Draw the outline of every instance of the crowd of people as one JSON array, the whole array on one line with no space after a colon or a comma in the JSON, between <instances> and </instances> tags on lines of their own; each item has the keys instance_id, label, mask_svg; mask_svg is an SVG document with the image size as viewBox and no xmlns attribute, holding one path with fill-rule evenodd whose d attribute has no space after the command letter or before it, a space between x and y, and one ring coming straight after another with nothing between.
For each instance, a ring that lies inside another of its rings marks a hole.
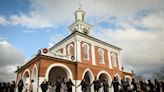
<instances>
[{"instance_id":1,"label":"crowd of people","mask_svg":"<svg viewBox=\"0 0 164 92\"><path fill-rule=\"evenodd\" d=\"M15 92L15 89L16 85L15 81L10 81L12 82L0 82L0 92Z\"/></svg>"},{"instance_id":2,"label":"crowd of people","mask_svg":"<svg viewBox=\"0 0 164 92\"><path fill-rule=\"evenodd\" d=\"M141 80L135 80L134 78L131 80L127 79L129 78L124 78L120 80L119 81L118 77L114 77L114 78L111 83L110 85L109 82L106 78L102 80L103 79L97 79L95 76L95 80L90 84L88 83L86 79L82 79L82 80L78 86L75 88L79 88L77 87L81 86L81 91L84 92L90 92L90 89L93 85L94 92L100 92L100 91L101 88L102 89L104 90L101 90L101 92L110 92L109 88L111 88L113 87L114 92L164 92L164 82L162 81L158 81L156 78L154 81L148 80L149 81ZM40 86L42 90L42 92L47 92L48 89L49 91L50 92L72 92L72 86L74 86L74 85L71 80L70 78L68 81L58 79L55 83L56 84L53 84L49 83L45 80ZM53 86L57 86L55 88L55 90L51 88L53 88Z\"/></svg>"},{"instance_id":3,"label":"crowd of people","mask_svg":"<svg viewBox=\"0 0 164 92\"><path fill-rule=\"evenodd\" d=\"M134 77L131 81L127 78L124 78L120 80L119 81L118 77L114 77L110 85L109 82L106 78L102 80L95 78L95 80L90 84L85 80L87 79L82 79L82 80L78 86L76 86L77 89L80 85L81 87L81 91L84 92L90 92L90 90L93 84L93 86L94 92L100 92L100 89L103 89L102 92L110 92L110 90L108 89L113 87L114 92L164 92L164 81L160 81L156 79L153 80L155 81L147 80L149 81L141 80L135 80ZM72 81L71 79L66 80L64 79L57 79L56 82L52 83L45 80L41 83L40 87L42 91L43 92L72 92L72 87L75 86ZM26 82L24 85L22 78L17 84L13 81L7 83L5 82L0 82L0 92L15 92L16 88L18 91L19 92L34 92L34 88L35 89L33 84L34 82L34 80L30 80L30 84L28 85Z\"/></svg>"}]
</instances>

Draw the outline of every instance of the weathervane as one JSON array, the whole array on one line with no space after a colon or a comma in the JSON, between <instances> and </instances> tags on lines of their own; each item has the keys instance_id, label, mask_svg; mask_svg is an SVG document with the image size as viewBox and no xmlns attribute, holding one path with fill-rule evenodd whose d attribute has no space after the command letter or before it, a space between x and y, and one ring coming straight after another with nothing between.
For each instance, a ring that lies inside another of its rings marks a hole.
<instances>
[{"instance_id":1,"label":"weathervane","mask_svg":"<svg viewBox=\"0 0 164 92\"><path fill-rule=\"evenodd\" d=\"M80 0L79 1L79 8L80 10L82 6Z\"/></svg>"}]
</instances>

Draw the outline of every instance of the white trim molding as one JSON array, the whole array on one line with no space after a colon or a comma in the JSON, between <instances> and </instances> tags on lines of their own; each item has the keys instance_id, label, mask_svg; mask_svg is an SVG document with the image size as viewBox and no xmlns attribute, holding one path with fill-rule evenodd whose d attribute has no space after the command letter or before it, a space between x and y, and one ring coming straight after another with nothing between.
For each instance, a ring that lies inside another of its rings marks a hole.
<instances>
[{"instance_id":1,"label":"white trim molding","mask_svg":"<svg viewBox=\"0 0 164 92\"><path fill-rule=\"evenodd\" d=\"M28 68L23 72L22 78L22 80L25 76L26 71L29 75L29 79L31 77L30 74L31 76L30 71Z\"/></svg>"},{"instance_id":2,"label":"white trim molding","mask_svg":"<svg viewBox=\"0 0 164 92\"><path fill-rule=\"evenodd\" d=\"M45 76L45 79L48 80L48 77L51 69L55 67L59 67L63 68L66 72L68 79L70 78L72 81L73 77L71 70L65 65L60 63L54 63L56 64L52 64L47 68Z\"/></svg>"},{"instance_id":3,"label":"white trim molding","mask_svg":"<svg viewBox=\"0 0 164 92\"><path fill-rule=\"evenodd\" d=\"M84 70L82 76L82 80L87 72L88 72L92 82L94 80L94 76L92 71L88 68Z\"/></svg>"}]
</instances>

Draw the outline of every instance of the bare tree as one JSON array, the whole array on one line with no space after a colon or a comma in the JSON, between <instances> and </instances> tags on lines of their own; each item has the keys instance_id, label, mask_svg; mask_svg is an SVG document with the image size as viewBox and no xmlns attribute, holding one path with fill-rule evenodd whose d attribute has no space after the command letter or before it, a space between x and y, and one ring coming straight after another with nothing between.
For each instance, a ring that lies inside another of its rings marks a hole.
<instances>
[{"instance_id":1,"label":"bare tree","mask_svg":"<svg viewBox=\"0 0 164 92\"><path fill-rule=\"evenodd\" d=\"M164 67L160 67L162 68L160 70L155 72L154 74L154 78L157 78L159 80L164 80Z\"/></svg>"}]
</instances>

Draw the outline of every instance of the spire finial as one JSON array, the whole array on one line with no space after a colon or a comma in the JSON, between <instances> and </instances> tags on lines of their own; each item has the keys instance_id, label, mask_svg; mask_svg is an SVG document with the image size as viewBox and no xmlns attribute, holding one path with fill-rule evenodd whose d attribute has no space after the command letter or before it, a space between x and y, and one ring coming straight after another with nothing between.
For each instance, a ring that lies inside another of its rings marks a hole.
<instances>
[{"instance_id":1,"label":"spire finial","mask_svg":"<svg viewBox=\"0 0 164 92\"><path fill-rule=\"evenodd\" d=\"M81 9L81 5L82 6L80 2L79 3L79 9Z\"/></svg>"}]
</instances>

